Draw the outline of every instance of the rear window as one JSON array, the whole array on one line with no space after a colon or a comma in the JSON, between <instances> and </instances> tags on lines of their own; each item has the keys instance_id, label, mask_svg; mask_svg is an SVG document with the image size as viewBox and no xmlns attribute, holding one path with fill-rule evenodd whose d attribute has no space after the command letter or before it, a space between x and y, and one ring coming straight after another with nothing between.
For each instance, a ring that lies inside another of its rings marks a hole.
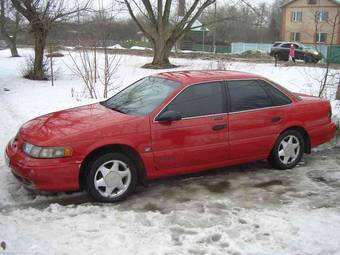
<instances>
[{"instance_id":1,"label":"rear window","mask_svg":"<svg viewBox=\"0 0 340 255\"><path fill-rule=\"evenodd\" d=\"M283 93L270 84L262 80L261 79L260 83L267 91L271 97L273 101L273 105L275 106L286 105L292 103L292 102L289 97L288 97Z\"/></svg>"},{"instance_id":2,"label":"rear window","mask_svg":"<svg viewBox=\"0 0 340 255\"><path fill-rule=\"evenodd\" d=\"M282 44L282 46L280 47L286 48L290 48L291 44Z\"/></svg>"},{"instance_id":3,"label":"rear window","mask_svg":"<svg viewBox=\"0 0 340 255\"><path fill-rule=\"evenodd\" d=\"M231 112L245 111L250 110L264 108L273 106L271 99L262 86L255 80L238 80L236 81L228 81L228 85L230 97Z\"/></svg>"}]
</instances>

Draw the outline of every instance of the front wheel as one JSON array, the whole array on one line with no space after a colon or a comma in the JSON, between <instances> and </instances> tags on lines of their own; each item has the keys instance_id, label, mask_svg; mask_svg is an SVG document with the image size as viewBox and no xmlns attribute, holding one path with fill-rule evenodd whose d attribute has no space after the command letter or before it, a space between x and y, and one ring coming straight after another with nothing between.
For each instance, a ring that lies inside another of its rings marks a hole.
<instances>
[{"instance_id":1,"label":"front wheel","mask_svg":"<svg viewBox=\"0 0 340 255\"><path fill-rule=\"evenodd\" d=\"M119 153L108 153L98 157L90 166L88 170L86 181L86 185L88 193L97 201L102 202L116 202L124 199L135 189L137 182L137 171L134 162L130 158L123 154Z\"/></svg>"},{"instance_id":2,"label":"front wheel","mask_svg":"<svg viewBox=\"0 0 340 255\"><path fill-rule=\"evenodd\" d=\"M279 136L278 140L276 142L269 158L270 163L276 168L283 170L286 169L290 169L296 166L301 160L303 156L304 150L304 140L300 132L296 130L288 130Z\"/></svg>"}]
</instances>

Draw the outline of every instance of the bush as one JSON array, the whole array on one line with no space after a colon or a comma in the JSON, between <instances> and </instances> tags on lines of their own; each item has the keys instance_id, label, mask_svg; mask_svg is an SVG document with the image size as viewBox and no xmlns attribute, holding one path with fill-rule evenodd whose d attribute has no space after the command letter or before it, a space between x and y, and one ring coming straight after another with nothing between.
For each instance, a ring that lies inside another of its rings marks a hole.
<instances>
[{"instance_id":1,"label":"bush","mask_svg":"<svg viewBox=\"0 0 340 255\"><path fill-rule=\"evenodd\" d=\"M34 80L33 76L34 70L34 57L31 55L27 57L26 58L25 64L22 70L22 74L24 78ZM49 75L49 63L47 58L44 58L43 62L44 80L48 80L50 76Z\"/></svg>"}]
</instances>

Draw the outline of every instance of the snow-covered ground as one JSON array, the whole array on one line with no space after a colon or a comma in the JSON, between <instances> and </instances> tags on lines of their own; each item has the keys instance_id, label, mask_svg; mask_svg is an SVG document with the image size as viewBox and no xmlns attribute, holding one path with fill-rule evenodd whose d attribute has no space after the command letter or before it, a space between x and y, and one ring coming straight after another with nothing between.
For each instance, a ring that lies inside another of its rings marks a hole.
<instances>
[{"instance_id":1,"label":"snow-covered ground","mask_svg":"<svg viewBox=\"0 0 340 255\"><path fill-rule=\"evenodd\" d=\"M305 157L305 161L293 170L279 171L271 169L264 163L254 163L231 168L215 170L195 176L174 178L152 182L148 188L140 187L137 192L126 201L119 204L95 204L85 193L36 195L23 189L12 176L5 165L3 156L5 145L23 123L36 116L61 109L93 102L89 99L71 97L71 91L82 91L82 82L65 67L64 62L71 64L68 56L56 60L59 75L54 87L48 81L39 82L22 79L20 71L24 68L25 58L9 58L9 51L0 51L0 244L3 240L7 246L5 251L0 250L0 254L205 254L340 254L340 148L333 145L326 146ZM252 72L263 75L294 91L309 93L317 93L317 78L323 73L320 68L285 66L275 67L271 64L264 64L232 62L224 65L229 69ZM150 57L124 56L116 78L120 83L119 89L142 77L159 71L139 68L149 61ZM213 61L181 59L172 59L173 64L182 66L177 69L211 69L222 65ZM336 101L332 101L333 111L339 113ZM30 50L21 50L21 55L28 55Z\"/></svg>"}]
</instances>

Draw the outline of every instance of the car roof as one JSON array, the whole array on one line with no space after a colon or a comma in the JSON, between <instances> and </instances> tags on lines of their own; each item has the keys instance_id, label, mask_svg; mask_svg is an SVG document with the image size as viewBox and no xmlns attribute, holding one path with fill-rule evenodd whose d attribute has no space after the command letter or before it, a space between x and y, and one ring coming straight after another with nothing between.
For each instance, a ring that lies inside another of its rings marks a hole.
<instances>
[{"instance_id":1,"label":"car roof","mask_svg":"<svg viewBox=\"0 0 340 255\"><path fill-rule=\"evenodd\" d=\"M302 45L302 43L295 41L279 41L281 42L276 42L273 44L295 44Z\"/></svg>"},{"instance_id":2,"label":"car roof","mask_svg":"<svg viewBox=\"0 0 340 255\"><path fill-rule=\"evenodd\" d=\"M248 79L264 79L261 76L249 73L236 71L230 71L210 70L198 70L194 71L185 71L167 72L161 73L157 75L158 77L172 80L177 81L185 85L189 84L206 82L211 81L227 80Z\"/></svg>"}]
</instances>

